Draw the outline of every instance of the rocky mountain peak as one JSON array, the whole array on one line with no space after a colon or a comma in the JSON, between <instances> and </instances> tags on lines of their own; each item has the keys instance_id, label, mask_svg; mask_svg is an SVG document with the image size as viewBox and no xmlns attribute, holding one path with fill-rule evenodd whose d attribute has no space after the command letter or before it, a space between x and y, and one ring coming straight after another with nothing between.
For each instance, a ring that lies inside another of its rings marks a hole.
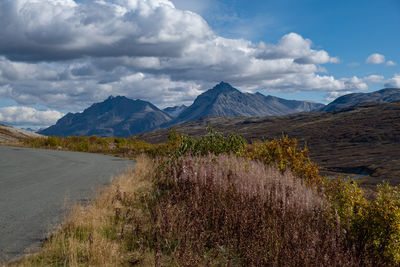
<instances>
[{"instance_id":1,"label":"rocky mountain peak","mask_svg":"<svg viewBox=\"0 0 400 267\"><path fill-rule=\"evenodd\" d=\"M237 92L238 90L232 87L229 83L226 83L222 81L220 83L215 86L210 90L208 92L222 93L229 92Z\"/></svg>"},{"instance_id":2,"label":"rocky mountain peak","mask_svg":"<svg viewBox=\"0 0 400 267\"><path fill-rule=\"evenodd\" d=\"M126 136L151 130L156 129L161 125L171 120L171 117L149 102L144 101L139 99L135 100L130 99L123 96L110 96L105 101L94 104L86 109L81 113L69 114L58 120L56 124L48 128L41 131L41 133L47 135L70 136L88 136L93 135L106 136Z\"/></svg>"},{"instance_id":3,"label":"rocky mountain peak","mask_svg":"<svg viewBox=\"0 0 400 267\"><path fill-rule=\"evenodd\" d=\"M192 105L186 109L170 122L166 126L199 119L207 117L223 117L244 116L248 117L265 116L276 116L299 112L304 112L314 110L322 107L324 105L318 103L312 104L299 101L287 100L270 96L265 96L260 93L255 94L247 93L243 93L229 84L221 81L220 83L197 97Z\"/></svg>"}]
</instances>

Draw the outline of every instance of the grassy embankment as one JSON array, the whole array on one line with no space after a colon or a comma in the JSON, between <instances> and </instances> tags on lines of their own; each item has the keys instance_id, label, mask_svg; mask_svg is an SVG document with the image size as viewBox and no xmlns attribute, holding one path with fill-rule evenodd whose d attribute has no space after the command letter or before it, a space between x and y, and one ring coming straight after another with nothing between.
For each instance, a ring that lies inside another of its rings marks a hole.
<instances>
[{"instance_id":1,"label":"grassy embankment","mask_svg":"<svg viewBox=\"0 0 400 267\"><path fill-rule=\"evenodd\" d=\"M65 138L53 136L51 136L44 138L28 138L21 140L20 144L27 147L51 149L85 152L106 154L129 158L144 153L149 154L153 154L157 153L158 147L162 147L164 145L153 145L137 139L116 138L105 138L96 136L86 137L79 137L73 136Z\"/></svg>"},{"instance_id":2,"label":"grassy embankment","mask_svg":"<svg viewBox=\"0 0 400 267\"><path fill-rule=\"evenodd\" d=\"M68 265L72 266L87 265L191 265L251 265L330 265L344 266L375 265L392 265L400 263L400 194L397 188L384 185L378 186L378 193L375 199L367 200L358 184L340 180L326 180L319 176L317 166L307 157L307 150L298 148L296 140L285 137L263 143L246 145L244 139L235 135L224 136L213 132L197 140L171 132L169 143L154 147L140 148L149 155L138 157L136 167L112 182L111 186L103 189L91 205L75 207L58 232L49 239L38 253L26 257L16 265Z\"/></svg>"}]
</instances>

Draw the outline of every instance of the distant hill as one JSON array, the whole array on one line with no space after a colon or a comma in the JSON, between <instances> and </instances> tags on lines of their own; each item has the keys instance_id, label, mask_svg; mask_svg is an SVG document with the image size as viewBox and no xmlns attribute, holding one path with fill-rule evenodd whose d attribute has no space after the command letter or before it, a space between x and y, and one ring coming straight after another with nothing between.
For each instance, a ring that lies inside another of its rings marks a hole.
<instances>
[{"instance_id":1,"label":"distant hill","mask_svg":"<svg viewBox=\"0 0 400 267\"><path fill-rule=\"evenodd\" d=\"M326 112L335 111L352 106L362 103L371 102L384 102L388 103L398 101L400 101L400 89L392 88L388 88L369 93L354 93L345 95L338 98L320 110Z\"/></svg>"},{"instance_id":2,"label":"distant hill","mask_svg":"<svg viewBox=\"0 0 400 267\"><path fill-rule=\"evenodd\" d=\"M163 111L169 115L170 117L175 118L179 116L187 107L186 105L179 105L181 106L168 107L163 109Z\"/></svg>"},{"instance_id":3,"label":"distant hill","mask_svg":"<svg viewBox=\"0 0 400 267\"><path fill-rule=\"evenodd\" d=\"M58 136L87 136L96 135L106 137L116 136L119 137L131 135L156 129L162 124L169 122L172 118L152 104L148 102L140 100L132 100L122 96L113 97L111 96L103 102L94 104L90 107L86 109L81 113L69 113L62 118L58 120L56 124L39 132L42 134Z\"/></svg>"},{"instance_id":4,"label":"distant hill","mask_svg":"<svg viewBox=\"0 0 400 267\"><path fill-rule=\"evenodd\" d=\"M44 137L44 136L33 132L6 125L0 124L0 143L15 143L21 140L32 137Z\"/></svg>"},{"instance_id":5,"label":"distant hill","mask_svg":"<svg viewBox=\"0 0 400 267\"><path fill-rule=\"evenodd\" d=\"M227 117L242 116L247 117L270 116L286 115L291 113L306 112L322 108L325 105L308 101L285 100L281 98L270 96L265 96L259 93L254 94L248 93L243 93L236 89L227 83L221 82L213 88L205 92L197 97L192 105L187 108L175 119L168 123L168 125L172 125L195 120L208 117Z\"/></svg>"},{"instance_id":6,"label":"distant hill","mask_svg":"<svg viewBox=\"0 0 400 267\"><path fill-rule=\"evenodd\" d=\"M310 152L311 159L316 162L326 171L367 175L364 184L374 184L381 183L383 179L400 186L400 148L399 144L400 136L400 102L393 103L364 103L334 113L324 112L314 112L272 117L245 118L241 117L210 117L174 126L175 130L193 136L200 136L206 134L206 128L209 124L215 129L227 133L237 133L243 136L248 140L262 140L282 137L282 133L287 134L291 137L296 137L302 146L306 142ZM168 129L161 129L139 135L137 138L154 143L167 141Z\"/></svg>"}]
</instances>

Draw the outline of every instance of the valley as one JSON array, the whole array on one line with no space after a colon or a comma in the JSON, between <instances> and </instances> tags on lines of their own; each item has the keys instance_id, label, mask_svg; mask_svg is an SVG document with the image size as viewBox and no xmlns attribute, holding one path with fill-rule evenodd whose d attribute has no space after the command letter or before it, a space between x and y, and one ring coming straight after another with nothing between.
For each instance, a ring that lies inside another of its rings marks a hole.
<instances>
[{"instance_id":1,"label":"valley","mask_svg":"<svg viewBox=\"0 0 400 267\"><path fill-rule=\"evenodd\" d=\"M212 88L199 95L189 107L184 105L160 109L151 103L137 99L133 100L122 96L110 97L103 102L94 104L86 109L82 113L68 114L62 118L54 125L39 132L48 136L79 136L122 137L133 136L154 144L166 141L171 126L179 132L194 136L200 136L206 133L207 126L211 126L219 131L240 134L250 142L268 140L282 137L283 134L297 138L300 144L309 148L311 159L318 163L323 174L330 176L344 175L354 177L365 186L373 186L385 180L393 184L400 184L400 148L397 144L400 140L400 89L388 88L369 93L354 93L341 96L327 105L305 101L288 100L258 93L244 93L224 82L220 82Z\"/></svg>"}]
</instances>

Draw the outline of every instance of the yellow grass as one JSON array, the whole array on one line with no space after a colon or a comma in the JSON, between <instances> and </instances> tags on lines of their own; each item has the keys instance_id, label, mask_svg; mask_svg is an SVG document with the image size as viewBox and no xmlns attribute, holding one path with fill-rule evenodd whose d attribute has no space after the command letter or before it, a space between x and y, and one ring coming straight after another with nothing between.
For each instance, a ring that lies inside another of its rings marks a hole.
<instances>
[{"instance_id":1,"label":"yellow grass","mask_svg":"<svg viewBox=\"0 0 400 267\"><path fill-rule=\"evenodd\" d=\"M154 257L152 251L129 251L124 248L125 242L121 236L125 228L135 226L115 220L119 215L135 213L135 218L142 220L148 220L139 205L135 205L143 194L148 194L151 188L151 179L154 172L153 162L144 156L138 156L135 167L126 171L123 175L114 179L109 187L100 189L92 203L87 206L77 204L72 209L69 215L61 226L60 230L45 242L39 251L24 258L17 262L9 264L10 266L118 266L138 263L142 265L154 265L153 259ZM123 205L127 203L133 206Z\"/></svg>"}]
</instances>

